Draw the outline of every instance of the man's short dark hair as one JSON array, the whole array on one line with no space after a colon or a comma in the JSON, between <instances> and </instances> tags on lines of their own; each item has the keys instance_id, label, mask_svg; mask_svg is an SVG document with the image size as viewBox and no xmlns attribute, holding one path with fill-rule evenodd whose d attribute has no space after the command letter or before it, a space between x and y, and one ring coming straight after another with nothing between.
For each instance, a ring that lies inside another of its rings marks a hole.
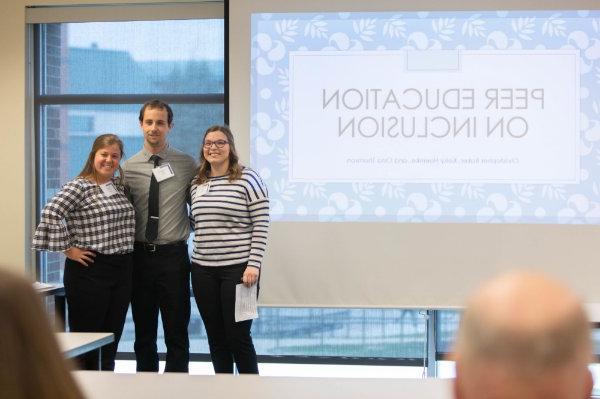
<instances>
[{"instance_id":1,"label":"man's short dark hair","mask_svg":"<svg viewBox=\"0 0 600 399\"><path fill-rule=\"evenodd\" d=\"M144 115L146 109L163 109L167 111L168 117L168 123L170 127L173 121L173 112L170 106L166 103L160 100L156 99L152 99L144 103L141 109L140 108L139 119L140 123L143 121Z\"/></svg>"}]
</instances>

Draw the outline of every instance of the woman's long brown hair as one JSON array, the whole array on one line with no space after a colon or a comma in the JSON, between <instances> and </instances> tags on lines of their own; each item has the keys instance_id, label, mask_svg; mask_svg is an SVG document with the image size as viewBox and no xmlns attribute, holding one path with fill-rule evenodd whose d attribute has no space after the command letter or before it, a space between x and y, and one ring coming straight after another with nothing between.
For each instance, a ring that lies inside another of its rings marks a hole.
<instances>
[{"instance_id":1,"label":"woman's long brown hair","mask_svg":"<svg viewBox=\"0 0 600 399\"><path fill-rule=\"evenodd\" d=\"M83 396L70 373L70 365L59 349L55 336L41 302L41 298L33 289L30 283L18 276L0 268L0 338L0 397L15 399L51 399L55 398L68 399L82 399Z\"/></svg>"}]
</instances>

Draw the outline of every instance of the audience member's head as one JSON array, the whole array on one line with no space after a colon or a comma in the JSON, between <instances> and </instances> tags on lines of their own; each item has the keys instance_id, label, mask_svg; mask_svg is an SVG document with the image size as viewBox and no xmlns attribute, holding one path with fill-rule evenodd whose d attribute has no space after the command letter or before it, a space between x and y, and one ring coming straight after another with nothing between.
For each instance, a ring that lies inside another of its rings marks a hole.
<instances>
[{"instance_id":1,"label":"audience member's head","mask_svg":"<svg viewBox=\"0 0 600 399\"><path fill-rule=\"evenodd\" d=\"M70 374L68 366L59 349L47 316L41 304L41 300L29 283L22 278L0 269L0 398L20 399L79 398L83 397Z\"/></svg>"},{"instance_id":2,"label":"audience member's head","mask_svg":"<svg viewBox=\"0 0 600 399\"><path fill-rule=\"evenodd\" d=\"M466 310L463 314L455 348L456 374L454 389L455 399L576 399L590 398L593 383L588 367L592 351L589 324L581 303L575 294L560 283L541 274L525 272L513 272L494 279L480 288L468 302Z\"/></svg>"}]
</instances>

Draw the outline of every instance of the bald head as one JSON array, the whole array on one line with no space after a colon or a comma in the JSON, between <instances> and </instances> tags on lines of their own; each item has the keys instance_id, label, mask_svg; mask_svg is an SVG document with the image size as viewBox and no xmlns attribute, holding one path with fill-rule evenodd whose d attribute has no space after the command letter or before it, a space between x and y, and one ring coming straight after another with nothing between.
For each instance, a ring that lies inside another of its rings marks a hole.
<instances>
[{"instance_id":1,"label":"bald head","mask_svg":"<svg viewBox=\"0 0 600 399\"><path fill-rule=\"evenodd\" d=\"M587 318L578 297L561 283L537 273L516 272L501 276L482 286L467 303L467 308L462 318L455 351L457 365L456 396L463 399L504 398L589 398L592 382L587 366L591 358L591 348L590 333Z\"/></svg>"}]
</instances>

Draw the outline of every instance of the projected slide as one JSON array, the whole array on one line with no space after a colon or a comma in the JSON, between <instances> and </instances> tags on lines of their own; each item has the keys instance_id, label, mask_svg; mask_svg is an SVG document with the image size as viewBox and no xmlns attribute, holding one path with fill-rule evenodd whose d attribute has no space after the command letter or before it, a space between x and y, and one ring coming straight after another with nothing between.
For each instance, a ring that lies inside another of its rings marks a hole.
<instances>
[{"instance_id":1,"label":"projected slide","mask_svg":"<svg viewBox=\"0 0 600 399\"><path fill-rule=\"evenodd\" d=\"M256 14L252 15L251 137L251 162L268 184L273 205L273 219L288 221L349 221L511 223L600 223L600 40L600 13L583 11L495 12Z\"/></svg>"}]
</instances>

